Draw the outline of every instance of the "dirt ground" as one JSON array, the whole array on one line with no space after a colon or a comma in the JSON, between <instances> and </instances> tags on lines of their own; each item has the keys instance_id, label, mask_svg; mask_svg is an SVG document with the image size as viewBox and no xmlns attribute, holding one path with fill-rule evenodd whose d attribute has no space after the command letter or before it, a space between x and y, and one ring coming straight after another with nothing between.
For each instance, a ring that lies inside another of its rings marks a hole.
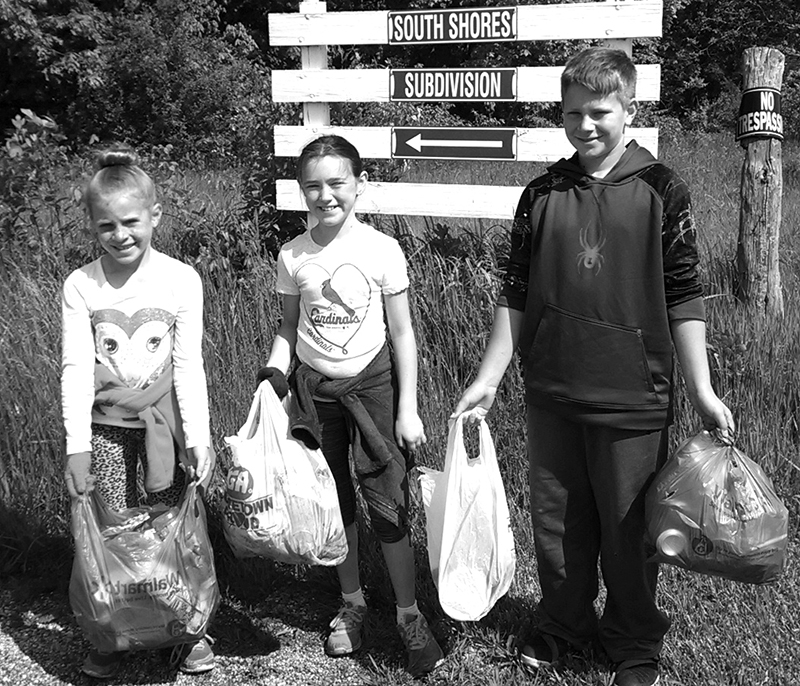
<instances>
[{"instance_id":1,"label":"dirt ground","mask_svg":"<svg viewBox=\"0 0 800 686\"><path fill-rule=\"evenodd\" d=\"M322 630L335 609L335 598L326 597L324 603L317 602L307 591L292 594L290 589L282 588L279 599L267 597L257 605L247 607L225 598L218 611L210 634L216 638L217 667L210 673L194 676L184 675L168 665L170 650L143 652L128 655L118 676L105 683L143 686L168 684L210 686L257 684L267 686L376 684L375 672L367 669L376 655L373 649L351 658L330 659L324 656L322 648ZM17 581L0 580L0 686L54 686L101 683L81 675L79 667L89 646L72 615L66 593L62 591L37 592ZM387 645L388 651L379 658L400 667L402 652L399 645Z\"/></svg>"}]
</instances>

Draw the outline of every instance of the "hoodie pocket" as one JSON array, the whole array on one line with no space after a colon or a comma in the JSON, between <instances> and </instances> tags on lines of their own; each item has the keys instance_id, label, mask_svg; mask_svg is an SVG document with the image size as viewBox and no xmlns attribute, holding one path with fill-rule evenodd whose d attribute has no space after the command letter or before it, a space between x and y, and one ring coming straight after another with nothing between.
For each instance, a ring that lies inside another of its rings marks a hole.
<instances>
[{"instance_id":1,"label":"hoodie pocket","mask_svg":"<svg viewBox=\"0 0 800 686\"><path fill-rule=\"evenodd\" d=\"M637 328L614 324L575 314L551 305L547 305L527 358L527 384L530 388L558 398L603 408L626 408L650 406L658 402L644 344L642 331Z\"/></svg>"}]
</instances>

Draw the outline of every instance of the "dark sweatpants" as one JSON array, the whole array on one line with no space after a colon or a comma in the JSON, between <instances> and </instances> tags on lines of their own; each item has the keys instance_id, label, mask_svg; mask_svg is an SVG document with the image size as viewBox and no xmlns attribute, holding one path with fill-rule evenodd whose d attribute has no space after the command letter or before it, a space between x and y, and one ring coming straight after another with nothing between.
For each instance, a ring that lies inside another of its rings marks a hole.
<instances>
[{"instance_id":1,"label":"dark sweatpants","mask_svg":"<svg viewBox=\"0 0 800 686\"><path fill-rule=\"evenodd\" d=\"M532 517L542 597L539 606L540 630L563 637L580 648L587 647L596 635L612 661L659 656L670 621L656 606L655 595L658 565L645 562L644 535L644 498L647 486L666 458L666 429L652 432L626 430L580 424L529 405L527 423ZM598 593L598 554L608 597L599 624L593 605Z\"/></svg>"}]
</instances>

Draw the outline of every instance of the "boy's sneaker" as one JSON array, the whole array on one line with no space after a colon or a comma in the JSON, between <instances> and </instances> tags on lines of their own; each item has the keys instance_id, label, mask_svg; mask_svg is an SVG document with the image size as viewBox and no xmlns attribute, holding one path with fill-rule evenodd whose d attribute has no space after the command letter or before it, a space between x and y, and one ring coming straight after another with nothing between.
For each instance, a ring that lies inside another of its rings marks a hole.
<instances>
[{"instance_id":1,"label":"boy's sneaker","mask_svg":"<svg viewBox=\"0 0 800 686\"><path fill-rule=\"evenodd\" d=\"M115 676L119 670L120 664L125 652L102 652L93 648L86 658L81 668L83 674L96 679L109 679Z\"/></svg>"},{"instance_id":2,"label":"boy's sneaker","mask_svg":"<svg viewBox=\"0 0 800 686\"><path fill-rule=\"evenodd\" d=\"M618 664L615 669L615 675L611 686L653 686L659 683L659 674L658 661L654 659L646 659L644 660L629 660Z\"/></svg>"},{"instance_id":3,"label":"boy's sneaker","mask_svg":"<svg viewBox=\"0 0 800 686\"><path fill-rule=\"evenodd\" d=\"M367 605L355 605L345 602L337 614L330 623L331 631L326 640L324 647L325 653L329 656L336 657L348 655L360 649L362 643L364 622L367 615Z\"/></svg>"},{"instance_id":4,"label":"boy's sneaker","mask_svg":"<svg viewBox=\"0 0 800 686\"><path fill-rule=\"evenodd\" d=\"M420 613L415 616L406 616L404 623L398 624L398 630L405 645L408 657L407 670L414 678L431 672L444 658L443 652L432 633L424 616Z\"/></svg>"},{"instance_id":5,"label":"boy's sneaker","mask_svg":"<svg viewBox=\"0 0 800 686\"><path fill-rule=\"evenodd\" d=\"M215 666L215 656L209 642L211 638L205 637L193 644L185 644L182 646L184 654L179 664L180 671L187 674L198 674L207 672L213 670Z\"/></svg>"},{"instance_id":6,"label":"boy's sneaker","mask_svg":"<svg viewBox=\"0 0 800 686\"><path fill-rule=\"evenodd\" d=\"M558 636L541 632L537 632L524 644L520 652L520 661L526 666L535 669L551 667L558 663L567 653L570 648L569 642Z\"/></svg>"}]
</instances>

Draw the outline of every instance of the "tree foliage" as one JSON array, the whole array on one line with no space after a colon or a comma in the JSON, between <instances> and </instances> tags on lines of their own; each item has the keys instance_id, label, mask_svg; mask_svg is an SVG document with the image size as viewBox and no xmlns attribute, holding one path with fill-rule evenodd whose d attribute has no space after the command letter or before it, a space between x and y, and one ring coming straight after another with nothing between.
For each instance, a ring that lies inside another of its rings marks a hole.
<instances>
[{"instance_id":1,"label":"tree foliage","mask_svg":"<svg viewBox=\"0 0 800 686\"><path fill-rule=\"evenodd\" d=\"M0 53L0 114L7 122L23 107L54 117L70 140L86 142L93 136L101 140L126 140L136 144L171 144L176 155L223 163L245 153L260 118L270 114L269 74L262 59L262 52L248 30L242 24L224 22L224 7L215 0L127 0L122 3L82 0L0 0L0 38L7 48Z\"/></svg>"},{"instance_id":2,"label":"tree foliage","mask_svg":"<svg viewBox=\"0 0 800 686\"><path fill-rule=\"evenodd\" d=\"M660 42L659 51L662 63L664 101L670 113L692 126L713 129L730 129L736 113L741 86L741 63L743 51L751 47L771 47L781 51L785 57L783 110L791 133L800 134L800 119L797 114L800 103L800 54L797 36L800 31L800 4L795 0L772 0L768 3L757 0L677 0L671 7L664 36Z\"/></svg>"}]
</instances>

